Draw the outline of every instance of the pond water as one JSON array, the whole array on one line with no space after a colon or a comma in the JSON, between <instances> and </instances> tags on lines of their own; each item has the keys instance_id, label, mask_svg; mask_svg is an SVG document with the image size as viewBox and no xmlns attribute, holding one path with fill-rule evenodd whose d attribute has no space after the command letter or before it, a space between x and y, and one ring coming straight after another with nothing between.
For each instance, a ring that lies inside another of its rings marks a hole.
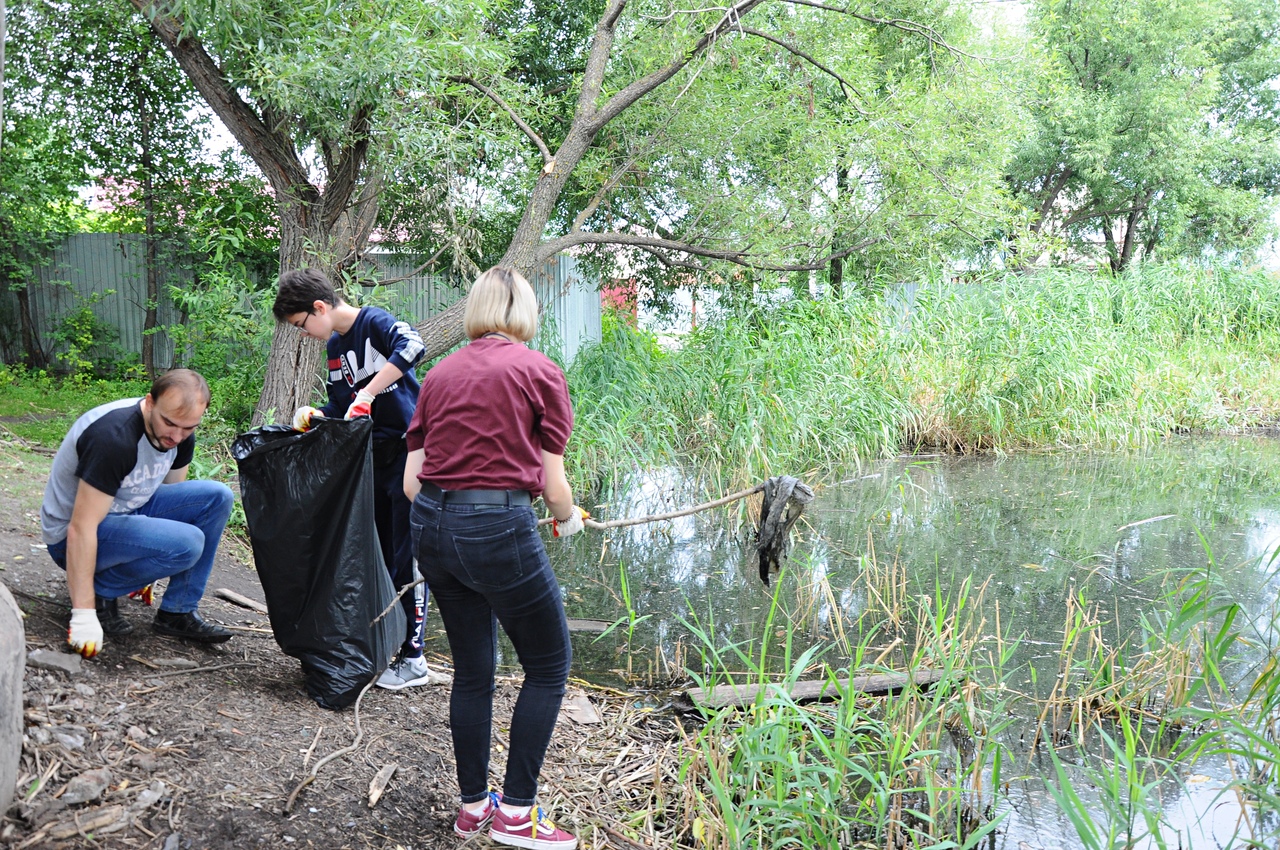
<instances>
[{"instance_id":1,"label":"pond water","mask_svg":"<svg viewBox=\"0 0 1280 850\"><path fill-rule=\"evenodd\" d=\"M1181 571L1202 570L1212 562L1217 581L1257 624L1258 654L1272 652L1280 569L1271 557L1280 542L1280 438L1266 434L1217 438L1178 438L1139 453L1053 453L992 457L909 457L870 466L853 480L821 489L798 528L795 548L777 580L780 611L768 622L772 592L757 577L752 528L740 506L602 533L591 531L548 547L565 592L568 616L622 623L607 635L575 633L575 676L611 683L668 683L699 663L697 645L685 623L695 622L721 646L737 643L758 654L764 628L790 629L797 642L825 643L855 628L861 616L887 607L866 578L868 566L900 576L901 606L922 595L953 600L965 582L988 584L979 601L991 630L1022 641L1019 653L1005 669L1012 686L1043 698L1058 672L1068 597L1082 591L1109 641L1121 642L1147 616L1169 610L1165 595ZM1174 847L1229 847L1237 806L1216 796L1226 776L1226 766L1201 763L1192 781L1159 788ZM1081 847L1040 782L1028 782L1001 802L1008 815L998 847ZM600 518L644 516L695 504L678 478L658 475L639 480L619 503L592 508ZM1028 778L1052 769L1029 752L1019 765ZM1015 753L1030 719L1006 742ZM656 686L655 704L670 698Z\"/></svg>"}]
</instances>

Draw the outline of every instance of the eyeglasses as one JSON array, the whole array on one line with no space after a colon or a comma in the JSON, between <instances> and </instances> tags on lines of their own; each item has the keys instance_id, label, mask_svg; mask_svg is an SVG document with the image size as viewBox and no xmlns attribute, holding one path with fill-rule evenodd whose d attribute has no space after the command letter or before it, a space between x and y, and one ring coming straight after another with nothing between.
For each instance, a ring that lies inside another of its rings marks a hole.
<instances>
[{"instance_id":1,"label":"eyeglasses","mask_svg":"<svg viewBox=\"0 0 1280 850\"><path fill-rule=\"evenodd\" d=\"M308 312L304 318L300 323L293 325L300 333L307 334L306 325L307 321L313 313Z\"/></svg>"}]
</instances>

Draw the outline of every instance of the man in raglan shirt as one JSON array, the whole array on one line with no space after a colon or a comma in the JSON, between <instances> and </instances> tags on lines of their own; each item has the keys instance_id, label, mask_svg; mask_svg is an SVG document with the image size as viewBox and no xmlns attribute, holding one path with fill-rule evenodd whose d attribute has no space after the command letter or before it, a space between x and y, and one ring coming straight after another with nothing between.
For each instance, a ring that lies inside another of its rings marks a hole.
<instances>
[{"instance_id":1,"label":"man in raglan shirt","mask_svg":"<svg viewBox=\"0 0 1280 850\"><path fill-rule=\"evenodd\" d=\"M105 637L129 634L134 628L117 607L119 596L141 595L149 605L152 582L169 579L152 626L155 632L206 644L227 641L232 633L201 618L197 612L233 502L230 489L217 481L185 480L195 444L194 432L210 402L207 381L196 372L177 368L157 377L147 395L97 406L77 419L55 455L41 510L42 535L52 559L66 572L72 610L67 643L87 659L99 653Z\"/></svg>"}]
</instances>

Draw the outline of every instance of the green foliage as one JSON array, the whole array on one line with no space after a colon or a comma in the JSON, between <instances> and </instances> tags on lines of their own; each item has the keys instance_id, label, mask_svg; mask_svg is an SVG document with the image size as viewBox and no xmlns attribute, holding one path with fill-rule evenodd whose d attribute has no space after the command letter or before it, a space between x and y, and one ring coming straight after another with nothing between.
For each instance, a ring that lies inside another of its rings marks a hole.
<instances>
[{"instance_id":1,"label":"green foliage","mask_svg":"<svg viewBox=\"0 0 1280 850\"><path fill-rule=\"evenodd\" d=\"M84 158L75 152L66 131L44 113L27 114L6 103L5 125L0 150L0 293L14 293L19 308L0 325L0 347L7 362L21 360L34 367L46 366L45 352L35 335L29 310L23 310L21 298L36 279L37 270L46 263L61 234L72 228L82 208L72 188L84 178Z\"/></svg>"},{"instance_id":2,"label":"green foliage","mask_svg":"<svg viewBox=\"0 0 1280 850\"><path fill-rule=\"evenodd\" d=\"M888 287L875 299L853 296L840 301L782 300L772 306L743 304L705 323L668 349L651 335L610 318L602 344L581 354L568 374L577 418L570 468L591 484L605 488L632 469L676 464L719 493L783 472L837 478L856 468L860 460L924 446L961 450L1070 445L1135 446L1175 431L1233 427L1270 422L1280 409L1280 386L1271 367L1272 352L1280 345L1280 278L1259 273L1152 266L1122 277L1060 272L993 278L965 285L933 280L910 287Z\"/></svg>"},{"instance_id":3,"label":"green foliage","mask_svg":"<svg viewBox=\"0 0 1280 850\"><path fill-rule=\"evenodd\" d=\"M875 658L885 655L874 647L886 637L878 625L865 627L857 644L841 646L841 654L851 659L848 669L835 669L823 661L824 648L816 646L792 659L791 643L797 624L782 608L777 584L768 618L761 627L759 645L722 647L713 637L714 627L695 618L685 622L700 651L700 671L691 674L704 692L718 685L757 686L754 698L738 710L702 708L705 724L696 734L681 766L681 777L697 789L695 811L701 830L698 845L714 848L806 846L820 848L875 846L977 848L985 845L1002 820L991 815L1004 753L999 742L1009 708L997 688L965 688L965 682L1000 680L1001 669L985 669L975 652L978 622L965 594L935 610L921 606L914 652L891 666L912 671L931 665L942 675L929 689L908 686L872 701L845 682L851 676L887 672ZM832 701L800 705L789 694L799 680L824 682ZM765 660L773 634L780 636L783 674L774 676ZM958 752L954 740L965 741L965 756ZM987 786L992 770L998 781Z\"/></svg>"},{"instance_id":4,"label":"green foliage","mask_svg":"<svg viewBox=\"0 0 1280 850\"><path fill-rule=\"evenodd\" d=\"M135 377L113 381L88 378L76 381L54 376L44 371L0 364L0 417L6 417L5 429L22 440L55 450L77 417L94 406L121 398L142 396L149 390L149 384Z\"/></svg>"},{"instance_id":5,"label":"green foliage","mask_svg":"<svg viewBox=\"0 0 1280 850\"><path fill-rule=\"evenodd\" d=\"M99 319L91 307L115 291L107 290L88 299L82 299L80 306L63 316L50 336L70 379L75 383L83 383L93 379L128 380L140 377L143 370L135 355L125 350L119 343L119 331Z\"/></svg>"},{"instance_id":6,"label":"green foliage","mask_svg":"<svg viewBox=\"0 0 1280 850\"><path fill-rule=\"evenodd\" d=\"M67 142L66 154L81 157L93 171L100 194L110 200L114 208L102 225L118 231L143 232L150 226L172 233L178 228L192 193L200 193L211 169L201 152L209 134L209 114L195 108L199 96L173 58L159 45L145 19L128 4L99 3L88 0L69 0L59 3L21 3L12 9L8 30L15 62L9 70L16 84L12 101L22 109L54 117Z\"/></svg>"},{"instance_id":7,"label":"green foliage","mask_svg":"<svg viewBox=\"0 0 1280 850\"><path fill-rule=\"evenodd\" d=\"M250 427L253 407L261 388L275 322L271 310L278 259L278 242L273 205L261 181L242 174L233 160L223 163L229 179L216 185L196 210L187 234L196 256L195 281L186 287L172 287L170 293L185 316L182 324L166 329L188 367L202 373L210 383L215 401L206 417L205 428L227 438Z\"/></svg>"},{"instance_id":8,"label":"green foliage","mask_svg":"<svg viewBox=\"0 0 1280 850\"><path fill-rule=\"evenodd\" d=\"M1032 62L1028 63L1024 103L1037 126L1020 144L1010 168L1010 185L1030 215L1036 239L1023 239L1018 251L1028 258L1050 247L1059 261L1076 257L1104 258L1116 272L1143 255L1232 257L1261 248L1275 229L1271 219L1280 182L1280 121L1270 80L1280 73L1280 53L1275 47L1280 11L1275 4L1246 0L1224 4L1210 0L1149 0L1145 2L1042 0L1032 6Z\"/></svg>"}]
</instances>

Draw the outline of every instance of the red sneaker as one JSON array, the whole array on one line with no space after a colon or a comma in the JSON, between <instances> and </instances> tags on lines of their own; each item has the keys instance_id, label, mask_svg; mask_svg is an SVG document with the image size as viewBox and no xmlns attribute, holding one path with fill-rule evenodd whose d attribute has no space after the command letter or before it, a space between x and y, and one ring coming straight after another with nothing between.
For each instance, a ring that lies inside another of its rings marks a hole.
<instances>
[{"instance_id":1,"label":"red sneaker","mask_svg":"<svg viewBox=\"0 0 1280 850\"><path fill-rule=\"evenodd\" d=\"M576 837L556 827L554 823L547 818L539 807L534 805L526 815L518 817L508 817L500 809L496 809L490 829L490 838L497 843L534 850L573 850L577 844Z\"/></svg>"},{"instance_id":2,"label":"red sneaker","mask_svg":"<svg viewBox=\"0 0 1280 850\"><path fill-rule=\"evenodd\" d=\"M465 838L476 835L487 827L497 811L501 795L491 790L488 794L488 803L487 807L475 813L467 811L465 807L460 808L453 828L456 834Z\"/></svg>"}]
</instances>

